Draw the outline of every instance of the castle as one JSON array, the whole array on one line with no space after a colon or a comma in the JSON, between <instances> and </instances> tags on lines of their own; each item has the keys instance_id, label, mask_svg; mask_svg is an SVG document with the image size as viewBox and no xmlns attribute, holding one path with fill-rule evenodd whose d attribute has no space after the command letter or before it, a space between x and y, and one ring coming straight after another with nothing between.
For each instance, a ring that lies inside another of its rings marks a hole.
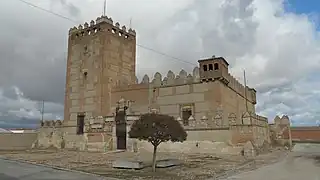
<instances>
[{"instance_id":1,"label":"castle","mask_svg":"<svg viewBox=\"0 0 320 180\"><path fill-rule=\"evenodd\" d=\"M203 151L213 151L217 146L217 142L225 143L229 147L249 141L253 141L258 146L270 141L270 131L267 118L255 114L256 92L253 88L245 87L234 78L229 72L229 63L222 57L211 57L204 59L198 60L198 66L189 74L182 69L176 76L170 69L165 77L157 72L151 80L146 74L139 83L135 73L136 57L136 32L132 28L128 29L124 26L120 27L120 23L114 23L112 19L102 15L95 20L70 29L69 33L64 115L64 121L48 121L42 122L38 137L37 146L45 147L54 146L60 148L74 148L82 150L93 150L104 151L116 149L131 149L148 148L144 142L129 139L126 135L120 136L116 133L117 129L115 119L116 110L125 111L125 133L130 129L130 124L138 118L140 114L150 112L157 112L174 116L184 127L188 133L188 139L185 143L165 144L161 146L162 150ZM286 116L281 121L290 122Z\"/></svg>"}]
</instances>

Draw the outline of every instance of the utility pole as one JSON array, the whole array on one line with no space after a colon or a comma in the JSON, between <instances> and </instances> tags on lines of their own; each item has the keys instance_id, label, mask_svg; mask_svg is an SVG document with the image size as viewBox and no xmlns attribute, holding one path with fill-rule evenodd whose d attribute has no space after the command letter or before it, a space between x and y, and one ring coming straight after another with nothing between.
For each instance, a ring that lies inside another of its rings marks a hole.
<instances>
[{"instance_id":1,"label":"utility pole","mask_svg":"<svg viewBox=\"0 0 320 180\"><path fill-rule=\"evenodd\" d=\"M107 0L104 0L103 14L103 16L106 16L106 6Z\"/></svg>"},{"instance_id":2,"label":"utility pole","mask_svg":"<svg viewBox=\"0 0 320 180\"><path fill-rule=\"evenodd\" d=\"M44 119L44 100L42 100L42 101L37 103L37 107L39 111L41 114L41 121L45 120Z\"/></svg>"},{"instance_id":3,"label":"utility pole","mask_svg":"<svg viewBox=\"0 0 320 180\"><path fill-rule=\"evenodd\" d=\"M130 18L129 28L132 28L132 18Z\"/></svg>"},{"instance_id":4,"label":"utility pole","mask_svg":"<svg viewBox=\"0 0 320 180\"><path fill-rule=\"evenodd\" d=\"M42 116L41 120L43 121L44 117L44 99L42 102L41 114Z\"/></svg>"}]
</instances>

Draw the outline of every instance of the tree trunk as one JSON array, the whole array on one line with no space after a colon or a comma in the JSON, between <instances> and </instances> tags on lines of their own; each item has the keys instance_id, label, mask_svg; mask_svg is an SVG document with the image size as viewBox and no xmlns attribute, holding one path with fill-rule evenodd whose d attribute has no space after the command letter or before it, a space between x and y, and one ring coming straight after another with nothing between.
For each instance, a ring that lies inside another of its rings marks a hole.
<instances>
[{"instance_id":1,"label":"tree trunk","mask_svg":"<svg viewBox=\"0 0 320 180\"><path fill-rule=\"evenodd\" d=\"M157 146L154 146L153 155L152 168L153 172L157 171L156 170L156 158Z\"/></svg>"}]
</instances>

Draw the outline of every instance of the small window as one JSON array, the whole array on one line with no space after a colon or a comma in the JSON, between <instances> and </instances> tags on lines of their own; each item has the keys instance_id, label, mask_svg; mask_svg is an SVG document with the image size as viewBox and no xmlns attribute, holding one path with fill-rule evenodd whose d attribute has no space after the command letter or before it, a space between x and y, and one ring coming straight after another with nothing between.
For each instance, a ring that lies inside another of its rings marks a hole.
<instances>
[{"instance_id":1,"label":"small window","mask_svg":"<svg viewBox=\"0 0 320 180\"><path fill-rule=\"evenodd\" d=\"M209 71L212 71L213 69L213 65L211 64L209 64Z\"/></svg>"},{"instance_id":2,"label":"small window","mask_svg":"<svg viewBox=\"0 0 320 180\"><path fill-rule=\"evenodd\" d=\"M88 73L86 72L82 73L84 74L84 79L88 79L87 78Z\"/></svg>"},{"instance_id":3,"label":"small window","mask_svg":"<svg viewBox=\"0 0 320 180\"><path fill-rule=\"evenodd\" d=\"M220 64L216 63L214 65L214 70L218 70L219 69L219 65Z\"/></svg>"},{"instance_id":4,"label":"small window","mask_svg":"<svg viewBox=\"0 0 320 180\"><path fill-rule=\"evenodd\" d=\"M84 133L84 117L86 116L82 115L78 115L77 118L77 135L85 134Z\"/></svg>"},{"instance_id":5,"label":"small window","mask_svg":"<svg viewBox=\"0 0 320 180\"><path fill-rule=\"evenodd\" d=\"M207 65L203 65L203 70L206 71L207 71Z\"/></svg>"},{"instance_id":6,"label":"small window","mask_svg":"<svg viewBox=\"0 0 320 180\"><path fill-rule=\"evenodd\" d=\"M189 118L193 115L192 112L192 106L190 105L185 105L181 107L181 112L183 124L184 126L188 126L189 124Z\"/></svg>"}]
</instances>

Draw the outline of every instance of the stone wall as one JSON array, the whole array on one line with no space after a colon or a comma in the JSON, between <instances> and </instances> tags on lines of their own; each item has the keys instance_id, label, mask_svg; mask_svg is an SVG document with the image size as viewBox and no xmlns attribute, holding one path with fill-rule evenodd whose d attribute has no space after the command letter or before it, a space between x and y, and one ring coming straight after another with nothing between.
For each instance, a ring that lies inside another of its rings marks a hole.
<instances>
[{"instance_id":1,"label":"stone wall","mask_svg":"<svg viewBox=\"0 0 320 180\"><path fill-rule=\"evenodd\" d=\"M76 126L65 126L61 125L61 121L44 121L41 126L37 131L37 141L33 145L34 148L45 148L69 149L85 151L108 151L113 149L112 132L113 122L106 122L102 115L94 118L87 117L85 120L84 134L76 135Z\"/></svg>"},{"instance_id":2,"label":"stone wall","mask_svg":"<svg viewBox=\"0 0 320 180\"><path fill-rule=\"evenodd\" d=\"M37 133L0 133L0 150L23 150L30 149L32 148L32 144L37 140Z\"/></svg>"},{"instance_id":3,"label":"stone wall","mask_svg":"<svg viewBox=\"0 0 320 180\"><path fill-rule=\"evenodd\" d=\"M146 113L154 109L163 114L171 115L177 118L182 116L181 110L183 106L188 106L192 107L193 113L193 118L200 119L205 116L208 119L213 121L218 114L227 117L229 113L234 113L238 118L246 111L255 113L255 95L253 95L254 90L247 87L247 93L248 101L245 100L244 89L242 85L229 74L230 82L227 86L219 81L201 83L199 79L199 70L197 66L193 71L192 75L182 70L180 71L179 75L175 75L172 71L169 71L166 77L162 78L161 73L156 73L151 81L147 75L145 75L140 83L124 86L118 86L112 89L112 94L111 101L112 107L111 112L113 112L117 103L121 98L132 101L129 107L129 113L134 114ZM225 117L220 123L224 126L228 126L228 121ZM246 104L248 108L246 109Z\"/></svg>"},{"instance_id":4,"label":"stone wall","mask_svg":"<svg viewBox=\"0 0 320 180\"><path fill-rule=\"evenodd\" d=\"M291 130L292 140L295 141L299 141L303 142L304 141L308 141L312 142L312 141L316 142L320 142L320 127L315 126L313 127L292 127Z\"/></svg>"},{"instance_id":5,"label":"stone wall","mask_svg":"<svg viewBox=\"0 0 320 180\"><path fill-rule=\"evenodd\" d=\"M281 118L278 116L277 115L274 119L274 123L269 125L270 132L270 136L272 143L282 145L288 145L292 146L292 142L290 122L289 117L285 115L284 114Z\"/></svg>"},{"instance_id":6,"label":"stone wall","mask_svg":"<svg viewBox=\"0 0 320 180\"><path fill-rule=\"evenodd\" d=\"M271 144L270 143L270 132L267 118L257 115L254 113L245 112L239 119L231 115L229 117L229 121L231 125L230 128L232 132L232 138L231 142L234 144L242 144L247 142L250 141L257 147L261 147L265 143ZM237 123L240 121L242 123Z\"/></svg>"},{"instance_id":7,"label":"stone wall","mask_svg":"<svg viewBox=\"0 0 320 180\"><path fill-rule=\"evenodd\" d=\"M63 149L61 148L72 149L85 150L86 142L86 134L81 135L77 135L75 134L76 130L76 126L64 126L62 125L62 121L58 120L57 121L53 120L50 120L42 122L40 127L37 131L37 140L33 145L34 148L42 148L40 149L52 148Z\"/></svg>"},{"instance_id":8,"label":"stone wall","mask_svg":"<svg viewBox=\"0 0 320 180\"><path fill-rule=\"evenodd\" d=\"M177 143L168 142L160 144L158 148L158 152L169 152L190 153L222 153L231 154L240 152L241 148L237 147L231 146L229 142L231 135L230 131L227 129L200 129L198 130L187 130L188 135L187 140L182 143L177 142ZM148 151L153 152L153 147L150 142L144 141L137 141L137 146L140 151Z\"/></svg>"},{"instance_id":9,"label":"stone wall","mask_svg":"<svg viewBox=\"0 0 320 180\"><path fill-rule=\"evenodd\" d=\"M226 118L229 122L230 126L218 126L216 122L221 122L223 118L222 116L216 116L213 120L202 117L199 119L190 119L190 123L188 126L184 125L181 119L177 118L177 119L186 130L188 134L187 140L182 143L172 143L170 142L164 143L159 147L159 151L183 152L188 153L195 153L199 152L208 153L212 152L216 153L220 152L227 153L238 153L242 146L249 141L253 143L257 148L262 147L264 143L270 143L269 132L266 118L257 115L253 113L245 113L239 117L239 121L233 112ZM151 144L145 141L140 141L127 137L127 144L128 150L136 151L143 150L152 151L153 149ZM128 133L133 122L139 118L139 115L127 115L127 131ZM113 125L112 135L113 133L113 149L116 149L116 141L115 128ZM107 122L114 122L114 117L109 115L106 119Z\"/></svg>"}]
</instances>

